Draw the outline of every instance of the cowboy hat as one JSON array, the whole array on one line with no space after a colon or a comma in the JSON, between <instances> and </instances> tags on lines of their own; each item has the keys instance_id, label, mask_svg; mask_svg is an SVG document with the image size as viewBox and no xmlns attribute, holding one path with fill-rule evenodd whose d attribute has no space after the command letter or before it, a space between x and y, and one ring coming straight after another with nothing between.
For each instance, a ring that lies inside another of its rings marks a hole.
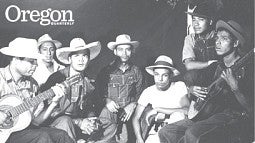
<instances>
[{"instance_id":1,"label":"cowboy hat","mask_svg":"<svg viewBox=\"0 0 255 143\"><path fill-rule=\"evenodd\" d=\"M41 36L38 40L38 47L41 47L39 46L46 42L50 42L54 43L54 44L56 48L57 49L61 47L62 45L62 43L56 40L54 40L48 35L50 34L45 34Z\"/></svg>"},{"instance_id":2,"label":"cowboy hat","mask_svg":"<svg viewBox=\"0 0 255 143\"><path fill-rule=\"evenodd\" d=\"M205 2L198 4L195 8L193 12L186 12L184 13L190 14L190 15L204 18L208 18L213 20L215 17L215 11L212 6L210 6Z\"/></svg>"},{"instance_id":3,"label":"cowboy hat","mask_svg":"<svg viewBox=\"0 0 255 143\"><path fill-rule=\"evenodd\" d=\"M22 57L34 59L39 59L41 56L38 51L37 46L37 41L35 39L31 39L19 37L9 43L8 47L1 48L0 51L2 53L5 55L16 57Z\"/></svg>"},{"instance_id":4,"label":"cowboy hat","mask_svg":"<svg viewBox=\"0 0 255 143\"><path fill-rule=\"evenodd\" d=\"M150 66L149 66L145 68L147 72L151 75L154 75L154 72L153 72L155 68L167 68L171 70L173 72L174 76L176 76L180 74L180 72L173 66L173 62L171 58L167 56L163 55L162 55L158 57L155 62L154 65Z\"/></svg>"},{"instance_id":5,"label":"cowboy hat","mask_svg":"<svg viewBox=\"0 0 255 143\"><path fill-rule=\"evenodd\" d=\"M245 41L245 33L242 27L236 22L232 20L227 21L229 22L222 21L224 20L219 20L216 24L216 30L218 30L220 28L224 28L230 31L240 42L242 46L244 45Z\"/></svg>"},{"instance_id":6,"label":"cowboy hat","mask_svg":"<svg viewBox=\"0 0 255 143\"><path fill-rule=\"evenodd\" d=\"M100 52L101 48L101 45L99 41L95 42L94 42L87 44L85 42L82 38L73 38L70 43L70 47L64 47L56 50L57 59L61 62L65 64L70 64L70 62L68 58L69 54L72 52L80 51L84 50L89 49L90 53L90 60L94 59Z\"/></svg>"},{"instance_id":7,"label":"cowboy hat","mask_svg":"<svg viewBox=\"0 0 255 143\"><path fill-rule=\"evenodd\" d=\"M123 35L119 35L116 37L116 41L114 42L109 42L107 45L107 46L110 50L114 50L118 45L130 45L134 48L137 48L139 46L139 42L137 41L131 41L131 40L130 36L126 34L121 34Z\"/></svg>"}]
</instances>

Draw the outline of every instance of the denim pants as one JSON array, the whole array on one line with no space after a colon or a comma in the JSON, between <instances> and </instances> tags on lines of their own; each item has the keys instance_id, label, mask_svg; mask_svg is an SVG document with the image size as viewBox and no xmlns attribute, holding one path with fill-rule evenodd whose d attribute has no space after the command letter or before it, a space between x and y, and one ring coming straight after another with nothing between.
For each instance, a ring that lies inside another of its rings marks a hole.
<instances>
[{"instance_id":1,"label":"denim pants","mask_svg":"<svg viewBox=\"0 0 255 143\"><path fill-rule=\"evenodd\" d=\"M234 120L231 116L225 113L218 113L205 120L194 122L188 119L185 119L172 124L169 124L165 126L159 131L159 135L160 141L162 143L226 143L225 139L226 135L223 134L225 133L220 131L220 127L225 125Z\"/></svg>"},{"instance_id":2,"label":"denim pants","mask_svg":"<svg viewBox=\"0 0 255 143\"><path fill-rule=\"evenodd\" d=\"M7 142L8 143L74 143L74 142L68 135L65 131L53 128L45 127L36 127L38 128L34 128L24 129L24 130L12 133Z\"/></svg>"},{"instance_id":3,"label":"denim pants","mask_svg":"<svg viewBox=\"0 0 255 143\"><path fill-rule=\"evenodd\" d=\"M133 129L131 117L129 120L130 121L125 122L122 127L122 131L119 135L115 135L116 134L117 128L117 126L115 128L114 133L115 137L114 138L115 141L119 143L134 143L135 141L134 131ZM99 117L101 117L109 119L116 125L117 125L117 115L118 114L110 112L106 107L104 107Z\"/></svg>"}]
</instances>

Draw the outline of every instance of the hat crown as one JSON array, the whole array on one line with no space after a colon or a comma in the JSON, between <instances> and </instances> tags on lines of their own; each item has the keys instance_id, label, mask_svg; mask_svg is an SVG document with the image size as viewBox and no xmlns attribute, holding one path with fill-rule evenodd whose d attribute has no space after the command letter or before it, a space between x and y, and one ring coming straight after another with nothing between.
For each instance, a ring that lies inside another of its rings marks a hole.
<instances>
[{"instance_id":1,"label":"hat crown","mask_svg":"<svg viewBox=\"0 0 255 143\"><path fill-rule=\"evenodd\" d=\"M197 5L193 12L193 14L195 14L205 17L213 18L215 17L214 13L215 15L215 11L213 7L204 2L205 3L200 3L202 4Z\"/></svg>"},{"instance_id":2,"label":"hat crown","mask_svg":"<svg viewBox=\"0 0 255 143\"><path fill-rule=\"evenodd\" d=\"M171 58L167 56L163 55L159 56L156 60L155 63L160 62L166 62L170 64L171 65L173 65L173 62Z\"/></svg>"},{"instance_id":3,"label":"hat crown","mask_svg":"<svg viewBox=\"0 0 255 143\"><path fill-rule=\"evenodd\" d=\"M18 47L22 48L24 50L23 46L27 48L27 50L36 51L38 52L37 49L37 41L34 39L30 39L19 37L17 38L16 38L12 41L9 43L9 47L12 48L17 48L18 50ZM30 51L26 51L28 52Z\"/></svg>"},{"instance_id":4,"label":"hat crown","mask_svg":"<svg viewBox=\"0 0 255 143\"><path fill-rule=\"evenodd\" d=\"M16 38L12 41L9 43L8 47L1 48L0 51L2 53L5 55L16 57L24 57L29 58L36 59L40 58L40 56L39 52L37 48L37 41L35 39L31 39L19 37L17 38Z\"/></svg>"},{"instance_id":5,"label":"hat crown","mask_svg":"<svg viewBox=\"0 0 255 143\"><path fill-rule=\"evenodd\" d=\"M83 47L86 45L85 41L81 38L75 38L71 40L70 44L70 48L74 48Z\"/></svg>"},{"instance_id":6,"label":"hat crown","mask_svg":"<svg viewBox=\"0 0 255 143\"><path fill-rule=\"evenodd\" d=\"M229 20L227 23L232 27L237 30L238 30L239 33L243 34L244 32L243 28L236 22L232 20Z\"/></svg>"},{"instance_id":7,"label":"hat crown","mask_svg":"<svg viewBox=\"0 0 255 143\"><path fill-rule=\"evenodd\" d=\"M116 42L131 42L131 40L130 36L126 34L123 34L116 37Z\"/></svg>"},{"instance_id":8,"label":"hat crown","mask_svg":"<svg viewBox=\"0 0 255 143\"><path fill-rule=\"evenodd\" d=\"M53 40L50 36L49 34L45 34L43 35L38 39L38 43L41 42L48 41L52 41Z\"/></svg>"}]
</instances>

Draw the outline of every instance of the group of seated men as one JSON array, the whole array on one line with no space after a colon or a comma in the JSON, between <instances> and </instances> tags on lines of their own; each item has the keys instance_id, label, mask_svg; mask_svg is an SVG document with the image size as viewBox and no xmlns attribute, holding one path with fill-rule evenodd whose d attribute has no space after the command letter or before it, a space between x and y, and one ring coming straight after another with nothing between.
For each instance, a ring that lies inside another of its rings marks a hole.
<instances>
[{"instance_id":1,"label":"group of seated men","mask_svg":"<svg viewBox=\"0 0 255 143\"><path fill-rule=\"evenodd\" d=\"M218 20L214 28L213 14L208 5L201 4L191 13L187 13L192 16L192 23L195 33L185 36L182 59L187 71L184 75L178 70L169 56L159 55L154 64L145 68L146 72L154 77L155 84L146 88L143 72L129 60L139 46L140 42L131 40L130 35L124 34L117 36L115 41L110 42L106 45L116 56L115 60L100 71L95 82L89 78L85 71L90 61L94 59L99 55L101 48L100 42L87 43L81 38L73 38L68 47L63 47L59 41L53 39L47 34L41 36L38 40L19 37L10 42L8 47L1 48L0 52L10 58L10 63L5 67L0 69L0 142L15 143L90 143L94 142L99 143L146 143L229 143L239 141L243 143L253 141L253 129L249 130L253 125L253 64L247 65L248 61L241 62L242 56L239 52L245 44L245 33L241 26L233 20L226 21ZM23 104L30 107L26 110L19 109L15 110L10 107L15 107L22 103L29 103L33 99L40 100L34 104ZM78 75L78 79L72 82L73 77ZM249 132L244 134L241 132Z\"/></svg>"}]
</instances>

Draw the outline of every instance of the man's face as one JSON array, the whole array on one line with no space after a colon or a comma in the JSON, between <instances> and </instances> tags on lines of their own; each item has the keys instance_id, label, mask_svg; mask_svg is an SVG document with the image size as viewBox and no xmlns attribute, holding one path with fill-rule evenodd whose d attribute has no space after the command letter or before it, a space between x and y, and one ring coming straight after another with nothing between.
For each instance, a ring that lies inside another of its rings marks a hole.
<instances>
[{"instance_id":1,"label":"man's face","mask_svg":"<svg viewBox=\"0 0 255 143\"><path fill-rule=\"evenodd\" d=\"M16 58L16 66L15 64L18 73L23 76L32 76L32 75L36 69L37 65L37 61L36 59L26 58L22 59L22 60L18 58Z\"/></svg>"},{"instance_id":2,"label":"man's face","mask_svg":"<svg viewBox=\"0 0 255 143\"><path fill-rule=\"evenodd\" d=\"M205 18L194 16L192 16L192 25L195 33L197 34L201 34L207 30L209 26L209 20Z\"/></svg>"},{"instance_id":3,"label":"man's face","mask_svg":"<svg viewBox=\"0 0 255 143\"><path fill-rule=\"evenodd\" d=\"M130 58L132 53L132 49L131 45L118 45L114 50L114 54L120 58L122 62L126 62L129 61Z\"/></svg>"},{"instance_id":4,"label":"man's face","mask_svg":"<svg viewBox=\"0 0 255 143\"><path fill-rule=\"evenodd\" d=\"M218 31L216 37L216 53L219 55L225 55L227 53L232 51L234 47L234 43L232 38L231 37L230 33L226 31L222 30L223 31Z\"/></svg>"},{"instance_id":5,"label":"man's face","mask_svg":"<svg viewBox=\"0 0 255 143\"><path fill-rule=\"evenodd\" d=\"M79 51L77 52L76 52L70 55L72 56L69 56L69 60L71 61L71 64L70 64L73 69L78 72L80 72L84 71L87 66L89 62L89 56L87 52L83 51Z\"/></svg>"},{"instance_id":6,"label":"man's face","mask_svg":"<svg viewBox=\"0 0 255 143\"><path fill-rule=\"evenodd\" d=\"M43 56L43 61L46 62L52 62L53 58L53 56L55 53L55 45L51 42L45 42L42 44L41 45L39 49L39 51Z\"/></svg>"},{"instance_id":7,"label":"man's face","mask_svg":"<svg viewBox=\"0 0 255 143\"><path fill-rule=\"evenodd\" d=\"M164 68L155 68L154 71L154 78L155 84L158 90L163 91L167 90L170 86L170 79L173 75L174 74L170 74L169 70Z\"/></svg>"}]
</instances>

